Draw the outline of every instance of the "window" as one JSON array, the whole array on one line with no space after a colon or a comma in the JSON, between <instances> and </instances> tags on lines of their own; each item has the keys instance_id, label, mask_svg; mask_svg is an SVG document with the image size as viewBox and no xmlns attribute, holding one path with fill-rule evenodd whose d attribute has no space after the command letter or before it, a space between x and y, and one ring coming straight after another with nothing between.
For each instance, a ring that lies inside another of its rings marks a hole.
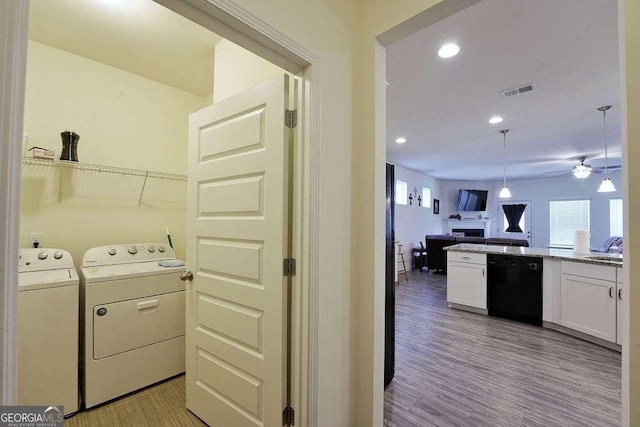
<instances>
[{"instance_id":1,"label":"window","mask_svg":"<svg viewBox=\"0 0 640 427\"><path fill-rule=\"evenodd\" d=\"M610 205L610 236L623 236L623 204L622 199L610 199L609 203Z\"/></svg>"},{"instance_id":2,"label":"window","mask_svg":"<svg viewBox=\"0 0 640 427\"><path fill-rule=\"evenodd\" d=\"M397 180L396 183L396 190L395 194L396 204L405 205L407 205L407 183L399 180Z\"/></svg>"},{"instance_id":3,"label":"window","mask_svg":"<svg viewBox=\"0 0 640 427\"><path fill-rule=\"evenodd\" d=\"M574 232L579 229L590 229L590 200L565 200L563 201L550 201L550 246L562 247L573 248Z\"/></svg>"},{"instance_id":4,"label":"window","mask_svg":"<svg viewBox=\"0 0 640 427\"><path fill-rule=\"evenodd\" d=\"M423 187L422 190L422 206L426 208L430 208L431 206L431 192L430 188Z\"/></svg>"}]
</instances>

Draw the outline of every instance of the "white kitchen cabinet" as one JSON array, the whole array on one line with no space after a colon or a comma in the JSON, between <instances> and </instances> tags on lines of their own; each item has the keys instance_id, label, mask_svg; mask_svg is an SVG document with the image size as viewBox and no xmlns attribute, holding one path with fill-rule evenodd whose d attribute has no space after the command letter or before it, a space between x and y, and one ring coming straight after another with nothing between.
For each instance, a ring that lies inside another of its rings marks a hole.
<instances>
[{"instance_id":1,"label":"white kitchen cabinet","mask_svg":"<svg viewBox=\"0 0 640 427\"><path fill-rule=\"evenodd\" d=\"M486 270L486 254L477 254L453 252L448 252L447 273L447 302L483 309L487 309L487 293Z\"/></svg>"},{"instance_id":2,"label":"white kitchen cabinet","mask_svg":"<svg viewBox=\"0 0 640 427\"><path fill-rule=\"evenodd\" d=\"M568 328L615 343L617 339L617 290L615 278L615 267L596 266L571 262L563 262L563 272L561 282L561 324Z\"/></svg>"},{"instance_id":3,"label":"white kitchen cabinet","mask_svg":"<svg viewBox=\"0 0 640 427\"><path fill-rule=\"evenodd\" d=\"M622 344L624 329L624 298L626 298L627 292L625 285L624 287L623 272L623 268L617 268L617 292L616 296L617 300L617 344L623 345Z\"/></svg>"}]
</instances>

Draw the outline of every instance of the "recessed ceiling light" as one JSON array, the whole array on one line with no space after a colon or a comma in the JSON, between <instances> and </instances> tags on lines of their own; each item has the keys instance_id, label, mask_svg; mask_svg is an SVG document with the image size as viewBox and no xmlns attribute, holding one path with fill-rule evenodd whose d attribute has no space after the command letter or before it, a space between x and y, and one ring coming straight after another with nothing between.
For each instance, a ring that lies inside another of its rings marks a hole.
<instances>
[{"instance_id":1,"label":"recessed ceiling light","mask_svg":"<svg viewBox=\"0 0 640 427\"><path fill-rule=\"evenodd\" d=\"M395 142L399 144L405 143L408 140L404 137L400 137L396 139Z\"/></svg>"},{"instance_id":2,"label":"recessed ceiling light","mask_svg":"<svg viewBox=\"0 0 640 427\"><path fill-rule=\"evenodd\" d=\"M440 48L438 52L438 56L442 58L450 58L458 54L460 50L459 46L453 43L447 43Z\"/></svg>"},{"instance_id":3,"label":"recessed ceiling light","mask_svg":"<svg viewBox=\"0 0 640 427\"><path fill-rule=\"evenodd\" d=\"M112 5L114 4L118 4L122 2L124 0L98 0L100 3Z\"/></svg>"},{"instance_id":4,"label":"recessed ceiling light","mask_svg":"<svg viewBox=\"0 0 640 427\"><path fill-rule=\"evenodd\" d=\"M504 119L500 116L494 116L490 118L489 121L490 124L497 124L502 122L503 120Z\"/></svg>"}]
</instances>

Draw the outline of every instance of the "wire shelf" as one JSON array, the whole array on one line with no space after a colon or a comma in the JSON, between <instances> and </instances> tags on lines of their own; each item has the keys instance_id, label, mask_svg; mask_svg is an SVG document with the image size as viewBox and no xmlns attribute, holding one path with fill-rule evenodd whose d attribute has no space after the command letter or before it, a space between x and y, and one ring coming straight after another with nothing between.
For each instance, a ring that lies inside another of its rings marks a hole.
<instances>
[{"instance_id":1,"label":"wire shelf","mask_svg":"<svg viewBox=\"0 0 640 427\"><path fill-rule=\"evenodd\" d=\"M59 160L28 157L23 157L22 160L23 165L32 166L47 166L60 168L60 173L58 189L58 203L62 203L62 173L63 169L68 169L97 172L139 177L143 178L143 181L138 200L138 207L143 206L143 197L148 179L153 178L164 180L187 182L187 175L166 173L162 172L136 169L99 165Z\"/></svg>"},{"instance_id":2,"label":"wire shelf","mask_svg":"<svg viewBox=\"0 0 640 427\"><path fill-rule=\"evenodd\" d=\"M178 181L187 181L187 175L166 173L162 172L117 167L67 161L42 159L41 158L23 157L23 165L46 166L61 167L72 169L119 174L130 176L136 176L162 179Z\"/></svg>"}]
</instances>

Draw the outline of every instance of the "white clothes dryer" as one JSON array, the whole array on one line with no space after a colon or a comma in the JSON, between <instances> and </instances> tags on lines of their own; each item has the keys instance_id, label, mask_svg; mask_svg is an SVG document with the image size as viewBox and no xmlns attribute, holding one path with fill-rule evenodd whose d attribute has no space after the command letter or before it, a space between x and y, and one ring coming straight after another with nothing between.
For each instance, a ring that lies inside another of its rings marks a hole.
<instances>
[{"instance_id":1,"label":"white clothes dryer","mask_svg":"<svg viewBox=\"0 0 640 427\"><path fill-rule=\"evenodd\" d=\"M63 406L65 416L78 411L78 335L79 281L71 255L66 251L59 249L43 249L20 249L19 255L18 312L18 405L32 405Z\"/></svg>"},{"instance_id":2,"label":"white clothes dryer","mask_svg":"<svg viewBox=\"0 0 640 427\"><path fill-rule=\"evenodd\" d=\"M84 255L80 275L82 376L85 406L89 408L183 372L185 368L185 284L179 277L185 270L184 263L175 259L175 252L163 243L102 246L90 249Z\"/></svg>"}]
</instances>

